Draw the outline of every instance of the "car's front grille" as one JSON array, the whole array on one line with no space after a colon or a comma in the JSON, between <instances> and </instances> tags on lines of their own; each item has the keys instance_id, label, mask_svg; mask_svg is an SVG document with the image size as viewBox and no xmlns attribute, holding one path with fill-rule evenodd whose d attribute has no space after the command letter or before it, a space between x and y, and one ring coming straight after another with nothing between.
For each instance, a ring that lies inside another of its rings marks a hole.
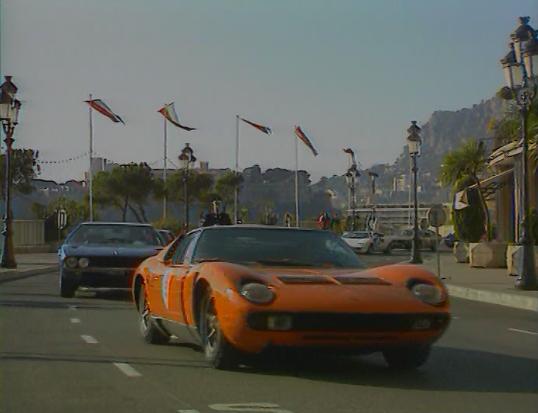
<instances>
[{"instance_id":1,"label":"car's front grille","mask_svg":"<svg viewBox=\"0 0 538 413\"><path fill-rule=\"evenodd\" d=\"M442 313L434 313L430 314L426 313L398 314L376 313L315 313L311 312L299 313L283 313L256 312L248 315L247 320L249 327L256 330L268 330L268 317L282 316L291 318L291 328L286 330L299 331L334 331L350 332L369 331L374 332L422 330L440 329L446 327L449 321L449 315ZM428 322L428 328L416 328L417 323L423 323Z\"/></svg>"},{"instance_id":2,"label":"car's front grille","mask_svg":"<svg viewBox=\"0 0 538 413\"><path fill-rule=\"evenodd\" d=\"M89 260L90 261L89 266L92 267L125 268L135 268L146 258L142 257L127 257L115 256L113 257L90 257Z\"/></svg>"}]
</instances>

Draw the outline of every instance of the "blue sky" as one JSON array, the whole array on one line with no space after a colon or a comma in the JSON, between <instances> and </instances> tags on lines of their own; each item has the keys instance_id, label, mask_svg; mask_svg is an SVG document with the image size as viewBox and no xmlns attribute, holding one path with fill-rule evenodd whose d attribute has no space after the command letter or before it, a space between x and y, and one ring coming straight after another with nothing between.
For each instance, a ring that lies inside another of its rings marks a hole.
<instances>
[{"instance_id":1,"label":"blue sky","mask_svg":"<svg viewBox=\"0 0 538 413\"><path fill-rule=\"evenodd\" d=\"M380 162L392 162L401 151L410 119L425 122L433 111L465 108L493 95L503 82L499 59L506 52L509 33L515 28L518 15L531 15L531 25L538 26L538 0L378 0L374 1L266 0L1 0L1 71L13 75L24 105L15 145L39 148L43 160L65 159L88 151L88 112L83 101L90 92L106 101L127 122L125 127L98 116L95 120L95 152L115 161L156 161L162 157L162 119L156 111L166 102L173 101L184 123L200 129L190 133L169 127L170 157L175 159L185 142L191 142L199 159L208 160L213 167L234 166L235 114L271 127L275 133L268 137L245 125L241 127L241 167L257 163L264 167L294 167L292 126L300 123L321 153L316 159L301 146L300 165L316 177L342 173L347 164L342 148L352 146L364 167ZM70 163L43 167L43 177L57 179L80 178L86 166L84 159Z\"/></svg>"}]
</instances>

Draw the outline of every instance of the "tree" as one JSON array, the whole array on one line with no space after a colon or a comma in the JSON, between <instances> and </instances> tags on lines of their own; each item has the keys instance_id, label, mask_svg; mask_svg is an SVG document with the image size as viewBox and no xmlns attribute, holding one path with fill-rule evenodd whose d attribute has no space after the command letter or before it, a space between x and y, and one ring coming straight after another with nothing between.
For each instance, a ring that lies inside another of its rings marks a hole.
<instances>
[{"instance_id":1,"label":"tree","mask_svg":"<svg viewBox=\"0 0 538 413\"><path fill-rule=\"evenodd\" d=\"M215 191L225 203L233 203L234 201L235 189L241 185L243 181L242 175L234 171L227 171L217 179L215 186Z\"/></svg>"},{"instance_id":2,"label":"tree","mask_svg":"<svg viewBox=\"0 0 538 413\"><path fill-rule=\"evenodd\" d=\"M154 193L155 183L150 167L145 163L131 163L126 165L116 166L110 172L104 171L97 173L94 179L94 193L95 201L101 206L111 206L117 208L120 212L122 217L122 221L126 222L128 210L132 213L138 222L148 222L144 206L148 199L148 197Z\"/></svg>"},{"instance_id":3,"label":"tree","mask_svg":"<svg viewBox=\"0 0 538 413\"><path fill-rule=\"evenodd\" d=\"M196 201L202 203L206 203L216 198L211 198L211 192L213 185L213 177L206 173L201 173L190 169L187 182L189 194L189 202ZM165 187L166 192L170 201L176 202L184 204L184 170L178 170L168 176Z\"/></svg>"},{"instance_id":4,"label":"tree","mask_svg":"<svg viewBox=\"0 0 538 413\"><path fill-rule=\"evenodd\" d=\"M484 231L488 240L491 240L489 212L479 177L486 169L487 165L487 157L483 143L472 139L465 142L459 147L445 155L441 164L440 177L441 184L452 187L454 193L463 189L470 185L476 185L479 204L483 212ZM455 223L457 220L457 212L455 215Z\"/></svg>"},{"instance_id":5,"label":"tree","mask_svg":"<svg viewBox=\"0 0 538 413\"><path fill-rule=\"evenodd\" d=\"M38 151L30 149L14 149L12 152L11 162L12 180L12 187L15 192L26 194L30 193L33 190L32 181L40 171L39 165L37 163L38 155ZM4 191L5 189L3 184L5 171L5 153L0 156L0 182L2 183L0 186L0 192L2 199L4 196Z\"/></svg>"}]
</instances>

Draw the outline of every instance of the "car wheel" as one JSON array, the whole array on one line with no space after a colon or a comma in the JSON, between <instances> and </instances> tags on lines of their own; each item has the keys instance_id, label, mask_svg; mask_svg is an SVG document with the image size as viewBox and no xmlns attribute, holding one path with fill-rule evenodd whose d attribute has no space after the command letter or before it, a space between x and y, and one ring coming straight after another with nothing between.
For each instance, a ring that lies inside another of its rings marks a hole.
<instances>
[{"instance_id":1,"label":"car wheel","mask_svg":"<svg viewBox=\"0 0 538 413\"><path fill-rule=\"evenodd\" d=\"M392 368L405 370L408 369L415 369L423 365L428 359L431 349L431 345L417 345L413 346L409 346L390 349L383 351L384 358L388 365Z\"/></svg>"},{"instance_id":2,"label":"car wheel","mask_svg":"<svg viewBox=\"0 0 538 413\"><path fill-rule=\"evenodd\" d=\"M374 247L372 243L370 243L366 252L366 254L372 254L374 251Z\"/></svg>"},{"instance_id":3,"label":"car wheel","mask_svg":"<svg viewBox=\"0 0 538 413\"><path fill-rule=\"evenodd\" d=\"M214 368L221 369L231 369L237 366L238 362L238 352L228 342L222 333L218 317L216 313L211 293L208 291L201 302L199 319L200 323L199 327L202 344L206 359Z\"/></svg>"},{"instance_id":4,"label":"car wheel","mask_svg":"<svg viewBox=\"0 0 538 413\"><path fill-rule=\"evenodd\" d=\"M78 287L73 279L67 275L63 268L60 270L59 285L60 293L61 297L66 298L72 298L74 295Z\"/></svg>"},{"instance_id":5,"label":"car wheel","mask_svg":"<svg viewBox=\"0 0 538 413\"><path fill-rule=\"evenodd\" d=\"M169 340L169 336L165 334L156 326L155 321L151 316L150 308L147 302L144 285L141 285L138 297L138 306L140 321L140 331L145 341L149 344L166 344Z\"/></svg>"},{"instance_id":6,"label":"car wheel","mask_svg":"<svg viewBox=\"0 0 538 413\"><path fill-rule=\"evenodd\" d=\"M391 242L386 248L385 247L384 253L390 255L392 253L393 245Z\"/></svg>"}]
</instances>

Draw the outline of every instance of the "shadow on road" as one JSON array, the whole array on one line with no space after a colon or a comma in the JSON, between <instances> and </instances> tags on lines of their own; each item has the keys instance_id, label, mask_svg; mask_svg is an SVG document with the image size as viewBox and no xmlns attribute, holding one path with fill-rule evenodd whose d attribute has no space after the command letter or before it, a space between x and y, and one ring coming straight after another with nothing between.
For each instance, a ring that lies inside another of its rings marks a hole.
<instances>
[{"instance_id":1,"label":"shadow on road","mask_svg":"<svg viewBox=\"0 0 538 413\"><path fill-rule=\"evenodd\" d=\"M379 354L361 358L355 357L308 356L304 357L286 357L276 360L257 362L251 367L241 369L241 371L274 376L291 376L312 380L353 385L360 385L406 389L469 392L493 392L538 393L538 360L479 351L458 349L436 346L428 363L417 371L399 371L388 368Z\"/></svg>"}]
</instances>

